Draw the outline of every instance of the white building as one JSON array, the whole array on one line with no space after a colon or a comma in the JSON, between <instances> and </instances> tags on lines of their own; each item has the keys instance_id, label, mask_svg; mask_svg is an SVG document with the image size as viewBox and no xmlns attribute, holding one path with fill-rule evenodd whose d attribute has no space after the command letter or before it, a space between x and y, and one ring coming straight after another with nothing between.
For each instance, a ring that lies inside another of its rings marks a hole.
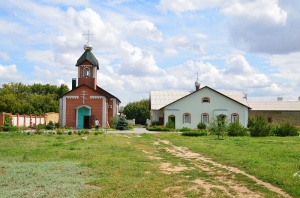
<instances>
[{"instance_id":1,"label":"white building","mask_svg":"<svg viewBox=\"0 0 300 198\"><path fill-rule=\"evenodd\" d=\"M175 122L175 128L187 127L192 129L197 127L200 122L209 123L210 119L217 117L219 115L223 115L232 122L238 120L240 124L246 127L248 122L248 111L250 108L247 102L247 100L243 92L239 91L217 91L207 86L200 88L200 84L196 81L196 91L191 92L185 91L150 91L150 103L151 107L150 114L150 122L159 121L161 125L166 125L169 119Z\"/></svg>"}]
</instances>

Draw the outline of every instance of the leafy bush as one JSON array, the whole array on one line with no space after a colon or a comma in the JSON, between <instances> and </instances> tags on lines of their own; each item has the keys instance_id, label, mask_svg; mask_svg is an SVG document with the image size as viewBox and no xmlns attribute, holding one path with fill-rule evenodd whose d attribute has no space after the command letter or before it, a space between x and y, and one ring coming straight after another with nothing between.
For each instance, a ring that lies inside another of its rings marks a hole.
<instances>
[{"instance_id":1,"label":"leafy bush","mask_svg":"<svg viewBox=\"0 0 300 198\"><path fill-rule=\"evenodd\" d=\"M83 134L89 134L89 131L87 130L83 130Z\"/></svg>"},{"instance_id":2,"label":"leafy bush","mask_svg":"<svg viewBox=\"0 0 300 198\"><path fill-rule=\"evenodd\" d=\"M165 126L148 126L145 128L149 131L171 131L172 129L164 127Z\"/></svg>"},{"instance_id":3,"label":"leafy bush","mask_svg":"<svg viewBox=\"0 0 300 198\"><path fill-rule=\"evenodd\" d=\"M286 136L296 136L298 135L298 131L297 127L292 125L288 122L286 122L286 123L282 125L276 126L273 127L274 135L283 137Z\"/></svg>"},{"instance_id":4,"label":"leafy bush","mask_svg":"<svg viewBox=\"0 0 300 198\"><path fill-rule=\"evenodd\" d=\"M158 121L153 121L152 123L151 121L151 126L159 126L160 124L160 122Z\"/></svg>"},{"instance_id":5,"label":"leafy bush","mask_svg":"<svg viewBox=\"0 0 300 198\"><path fill-rule=\"evenodd\" d=\"M120 116L113 116L115 117L111 118L111 128L116 128L118 122L120 118L118 117Z\"/></svg>"},{"instance_id":6,"label":"leafy bush","mask_svg":"<svg viewBox=\"0 0 300 198\"><path fill-rule=\"evenodd\" d=\"M186 131L181 134L183 136L196 136L194 137L202 136L206 136L207 135L207 131L203 129L202 130L196 131L190 130L192 131Z\"/></svg>"},{"instance_id":7,"label":"leafy bush","mask_svg":"<svg viewBox=\"0 0 300 198\"><path fill-rule=\"evenodd\" d=\"M219 115L211 119L211 121L209 123L209 131L213 134L218 135L218 140L221 134L223 136L227 129L229 121L227 117L226 119L226 116L222 114Z\"/></svg>"},{"instance_id":8,"label":"leafy bush","mask_svg":"<svg viewBox=\"0 0 300 198\"><path fill-rule=\"evenodd\" d=\"M270 135L272 131L272 127L265 121L267 120L261 117L258 117L258 118L252 121L249 129L250 133L251 136L256 137L262 137Z\"/></svg>"},{"instance_id":9,"label":"leafy bush","mask_svg":"<svg viewBox=\"0 0 300 198\"><path fill-rule=\"evenodd\" d=\"M53 121L48 121L50 122L46 125L46 129L51 130L53 130L55 127L55 123L54 125Z\"/></svg>"},{"instance_id":10,"label":"leafy bush","mask_svg":"<svg viewBox=\"0 0 300 198\"><path fill-rule=\"evenodd\" d=\"M199 124L198 122L197 128L200 129L206 129L206 124L202 122L200 122Z\"/></svg>"},{"instance_id":11,"label":"leafy bush","mask_svg":"<svg viewBox=\"0 0 300 198\"><path fill-rule=\"evenodd\" d=\"M254 124L255 120L254 118L249 118L248 121L247 128L251 128Z\"/></svg>"},{"instance_id":12,"label":"leafy bush","mask_svg":"<svg viewBox=\"0 0 300 198\"><path fill-rule=\"evenodd\" d=\"M12 126L13 124L13 122L12 115L8 113L4 113L4 125L7 126Z\"/></svg>"},{"instance_id":13,"label":"leafy bush","mask_svg":"<svg viewBox=\"0 0 300 198\"><path fill-rule=\"evenodd\" d=\"M35 127L38 129L45 129L47 127L43 124L39 124Z\"/></svg>"},{"instance_id":14,"label":"leafy bush","mask_svg":"<svg viewBox=\"0 0 300 198\"><path fill-rule=\"evenodd\" d=\"M178 130L181 132L191 131L193 130L187 127L184 127Z\"/></svg>"},{"instance_id":15,"label":"leafy bush","mask_svg":"<svg viewBox=\"0 0 300 198\"><path fill-rule=\"evenodd\" d=\"M3 131L8 132L14 131L18 131L18 127L16 126L5 126L7 125L3 126Z\"/></svg>"},{"instance_id":16,"label":"leafy bush","mask_svg":"<svg viewBox=\"0 0 300 198\"><path fill-rule=\"evenodd\" d=\"M128 124L128 128L131 130L134 129L134 125L132 124Z\"/></svg>"},{"instance_id":17,"label":"leafy bush","mask_svg":"<svg viewBox=\"0 0 300 198\"><path fill-rule=\"evenodd\" d=\"M128 130L129 129L128 124L128 122L124 116L122 116L119 120L116 126L116 129L121 130Z\"/></svg>"},{"instance_id":18,"label":"leafy bush","mask_svg":"<svg viewBox=\"0 0 300 198\"><path fill-rule=\"evenodd\" d=\"M248 136L247 128L246 128L243 126L237 121L230 123L227 129L227 132L228 136Z\"/></svg>"},{"instance_id":19,"label":"leafy bush","mask_svg":"<svg viewBox=\"0 0 300 198\"><path fill-rule=\"evenodd\" d=\"M175 124L170 118L166 124L166 128L173 129L175 129Z\"/></svg>"},{"instance_id":20,"label":"leafy bush","mask_svg":"<svg viewBox=\"0 0 300 198\"><path fill-rule=\"evenodd\" d=\"M68 135L72 135L72 131L70 131L69 130Z\"/></svg>"}]
</instances>

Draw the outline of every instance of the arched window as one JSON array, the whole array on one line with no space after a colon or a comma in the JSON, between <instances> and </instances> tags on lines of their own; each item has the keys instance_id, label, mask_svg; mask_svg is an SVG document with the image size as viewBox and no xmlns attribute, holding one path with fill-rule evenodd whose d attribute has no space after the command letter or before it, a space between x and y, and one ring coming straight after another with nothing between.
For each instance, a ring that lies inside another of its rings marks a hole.
<instances>
[{"instance_id":1,"label":"arched window","mask_svg":"<svg viewBox=\"0 0 300 198\"><path fill-rule=\"evenodd\" d=\"M210 98L208 97L203 97L202 99L202 103L210 103Z\"/></svg>"},{"instance_id":2,"label":"arched window","mask_svg":"<svg viewBox=\"0 0 300 198\"><path fill-rule=\"evenodd\" d=\"M183 123L191 123L191 115L188 113L184 113L183 116Z\"/></svg>"},{"instance_id":3,"label":"arched window","mask_svg":"<svg viewBox=\"0 0 300 198\"><path fill-rule=\"evenodd\" d=\"M89 68L85 68L84 71L84 77L90 77L90 72Z\"/></svg>"},{"instance_id":4,"label":"arched window","mask_svg":"<svg viewBox=\"0 0 300 198\"><path fill-rule=\"evenodd\" d=\"M205 113L204 112L201 116L201 122L204 123L209 123L209 114Z\"/></svg>"},{"instance_id":5,"label":"arched window","mask_svg":"<svg viewBox=\"0 0 300 198\"><path fill-rule=\"evenodd\" d=\"M239 121L239 115L237 113L233 113L232 115L231 113L231 122Z\"/></svg>"}]
</instances>

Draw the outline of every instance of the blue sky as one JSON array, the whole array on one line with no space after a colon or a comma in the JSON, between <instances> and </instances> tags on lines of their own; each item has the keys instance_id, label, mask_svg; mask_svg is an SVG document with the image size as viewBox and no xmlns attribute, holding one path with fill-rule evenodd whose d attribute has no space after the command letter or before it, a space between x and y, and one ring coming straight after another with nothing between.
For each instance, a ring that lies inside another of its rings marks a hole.
<instances>
[{"instance_id":1,"label":"blue sky","mask_svg":"<svg viewBox=\"0 0 300 198\"><path fill-rule=\"evenodd\" d=\"M213 0L209 1L193 0L156 0L152 1L140 0L79 0L75 1L63 0L21 0L5 0L0 2L0 84L11 82L21 82L25 84L42 83L49 83L59 85L63 83L70 87L72 78L77 77L76 62L83 52L83 46L87 41L84 35L89 31L93 52L100 64L100 69L98 73L98 85L118 97L124 106L129 102L148 98L151 90L194 90L194 84L198 73L201 86L207 86L219 90L238 90L248 94L248 100L275 100L279 95L285 100L297 100L300 95L300 44L300 16L299 12L300 2L295 0Z\"/></svg>"}]
</instances>

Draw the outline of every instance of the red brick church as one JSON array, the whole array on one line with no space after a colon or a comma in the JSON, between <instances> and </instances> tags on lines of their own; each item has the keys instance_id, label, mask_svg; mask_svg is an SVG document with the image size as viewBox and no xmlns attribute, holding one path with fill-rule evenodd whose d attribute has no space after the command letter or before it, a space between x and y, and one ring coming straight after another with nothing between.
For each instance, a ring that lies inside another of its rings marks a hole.
<instances>
[{"instance_id":1,"label":"red brick church","mask_svg":"<svg viewBox=\"0 0 300 198\"><path fill-rule=\"evenodd\" d=\"M94 124L95 119L98 119L101 127L108 127L110 123L112 118L118 114L119 109L119 105L121 102L118 98L101 88L97 84L97 70L99 70L98 60L95 57L92 52L92 47L88 44L83 47L85 51L82 55L78 60L76 66L78 69L78 87L77 85L76 78L72 79L72 90L63 95L59 102L59 123L61 127L67 126L80 129L87 128L91 128Z\"/></svg>"}]
</instances>

